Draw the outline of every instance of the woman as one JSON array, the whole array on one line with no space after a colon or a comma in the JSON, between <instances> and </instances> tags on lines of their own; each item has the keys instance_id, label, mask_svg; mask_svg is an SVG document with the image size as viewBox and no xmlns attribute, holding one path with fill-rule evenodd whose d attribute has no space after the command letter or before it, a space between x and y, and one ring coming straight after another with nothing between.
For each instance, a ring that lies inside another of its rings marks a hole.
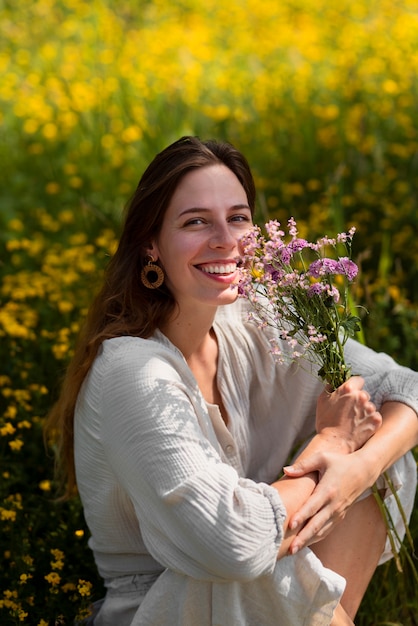
<instances>
[{"instance_id":1,"label":"woman","mask_svg":"<svg viewBox=\"0 0 418 626\"><path fill-rule=\"evenodd\" d=\"M62 432L61 457L66 467L69 493L77 484L91 533L90 546L107 588L106 598L94 620L95 626L195 625L246 626L351 624L376 564L389 557L385 549L386 530L370 488L376 482L386 496L385 482L379 477L388 468L409 516L416 484L416 467L409 451L418 441L418 375L351 341L347 345L347 359L358 374L332 394L326 393L317 377L294 367L275 363L269 352L269 337L247 320L246 301L237 298L239 239L251 227L255 201L254 183L246 159L230 145L185 136L157 155L142 177L129 208L117 252L109 264L103 287L94 303L59 399L51 414L50 427ZM311 437L281 481L277 479L292 451Z\"/></svg>"}]
</instances>

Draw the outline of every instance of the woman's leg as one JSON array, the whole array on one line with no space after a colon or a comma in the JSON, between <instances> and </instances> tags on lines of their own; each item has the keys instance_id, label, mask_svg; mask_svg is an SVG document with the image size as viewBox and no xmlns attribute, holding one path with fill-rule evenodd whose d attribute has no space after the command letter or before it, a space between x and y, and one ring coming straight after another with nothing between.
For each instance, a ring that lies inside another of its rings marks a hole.
<instances>
[{"instance_id":1,"label":"woman's leg","mask_svg":"<svg viewBox=\"0 0 418 626\"><path fill-rule=\"evenodd\" d=\"M336 609L332 620L330 626L354 626L354 623L343 608L340 603Z\"/></svg>"},{"instance_id":2,"label":"woman's leg","mask_svg":"<svg viewBox=\"0 0 418 626\"><path fill-rule=\"evenodd\" d=\"M310 547L315 553L325 566L337 572L346 579L346 588L341 600L341 605L352 621L355 616L384 549L387 530L381 513L373 494L353 505L347 513L344 519L326 538ZM350 624L350 622L338 621L334 624Z\"/></svg>"}]
</instances>

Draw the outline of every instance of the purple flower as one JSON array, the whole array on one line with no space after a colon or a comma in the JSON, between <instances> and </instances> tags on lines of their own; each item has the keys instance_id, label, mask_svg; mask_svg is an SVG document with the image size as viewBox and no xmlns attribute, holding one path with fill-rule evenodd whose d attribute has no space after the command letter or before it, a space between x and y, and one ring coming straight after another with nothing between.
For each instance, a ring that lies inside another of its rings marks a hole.
<instances>
[{"instance_id":1,"label":"purple flower","mask_svg":"<svg viewBox=\"0 0 418 626\"><path fill-rule=\"evenodd\" d=\"M339 268L339 273L347 276L348 280L351 281L356 277L358 272L358 268L356 264L347 257L341 257L338 262Z\"/></svg>"},{"instance_id":2,"label":"purple flower","mask_svg":"<svg viewBox=\"0 0 418 626\"><path fill-rule=\"evenodd\" d=\"M283 270L280 269L271 264L266 264L265 263L264 268L265 273L271 277L272 281L276 282L282 278L284 274Z\"/></svg>"},{"instance_id":3,"label":"purple flower","mask_svg":"<svg viewBox=\"0 0 418 626\"><path fill-rule=\"evenodd\" d=\"M288 221L288 226L289 234L295 239L298 233L297 228L297 224L294 218L292 216Z\"/></svg>"},{"instance_id":4,"label":"purple flower","mask_svg":"<svg viewBox=\"0 0 418 626\"><path fill-rule=\"evenodd\" d=\"M280 252L280 255L282 263L288 266L290 262L292 257L292 252L289 246L284 246Z\"/></svg>"},{"instance_id":5,"label":"purple flower","mask_svg":"<svg viewBox=\"0 0 418 626\"><path fill-rule=\"evenodd\" d=\"M294 253L300 252L300 251L305 248L309 246L308 242L304 239L299 238L295 238L290 242L289 246L293 252Z\"/></svg>"},{"instance_id":6,"label":"purple flower","mask_svg":"<svg viewBox=\"0 0 418 626\"><path fill-rule=\"evenodd\" d=\"M265 227L267 232L270 239L280 239L284 236L285 232L280 229L280 224L281 223L276 220L270 220L269 222L265 224Z\"/></svg>"},{"instance_id":7,"label":"purple flower","mask_svg":"<svg viewBox=\"0 0 418 626\"><path fill-rule=\"evenodd\" d=\"M328 296L331 297L334 301L336 303L338 302L340 297L340 293L338 289L334 286L328 286L327 291Z\"/></svg>"},{"instance_id":8,"label":"purple flower","mask_svg":"<svg viewBox=\"0 0 418 626\"><path fill-rule=\"evenodd\" d=\"M308 275L317 278L329 274L337 274L341 273L338 261L328 258L319 259L311 263L308 270Z\"/></svg>"},{"instance_id":9,"label":"purple flower","mask_svg":"<svg viewBox=\"0 0 418 626\"><path fill-rule=\"evenodd\" d=\"M295 238L290 242L286 245L283 246L280 250L280 254L281 262L286 265L290 265L293 255L301 251L305 248L309 246L308 242L304 239L299 238Z\"/></svg>"},{"instance_id":10,"label":"purple flower","mask_svg":"<svg viewBox=\"0 0 418 626\"><path fill-rule=\"evenodd\" d=\"M328 298L332 298L335 303L337 303L340 297L339 290L335 286L331 286L327 284L319 283L314 283L308 287L307 292L308 297L313 297L317 295L324 298L324 299Z\"/></svg>"},{"instance_id":11,"label":"purple flower","mask_svg":"<svg viewBox=\"0 0 418 626\"><path fill-rule=\"evenodd\" d=\"M355 330L351 314L347 307L347 286L358 274L358 267L351 259L351 243L355 230L354 228L333 238L325 236L312 243L298 236L297 221L292 217L287 222L287 234L281 229L280 222L272 220L265 225L265 237L257 227L241 241L244 260L242 272L248 276L240 285L240 292L249 299L255 310L254 317L262 327L274 327L279 331L278 336L290 346L284 353L280 353L280 345L271 346L277 358L294 360L301 357L321 365L318 373L321 378L329 382L334 389L348 378L351 370L344 361L343 346L348 337L354 335ZM344 256L338 257L340 248L345 248ZM260 294L268 302L266 307L260 299ZM334 283L342 286L341 293Z\"/></svg>"},{"instance_id":12,"label":"purple flower","mask_svg":"<svg viewBox=\"0 0 418 626\"><path fill-rule=\"evenodd\" d=\"M356 231L356 227L351 227L349 231L346 233L342 233L338 234L337 238L337 242L344 243L348 242L350 243Z\"/></svg>"},{"instance_id":13,"label":"purple flower","mask_svg":"<svg viewBox=\"0 0 418 626\"><path fill-rule=\"evenodd\" d=\"M326 286L321 283L315 283L311 285L310 285L307 291L307 296L312 297L316 295L321 296L326 290Z\"/></svg>"}]
</instances>

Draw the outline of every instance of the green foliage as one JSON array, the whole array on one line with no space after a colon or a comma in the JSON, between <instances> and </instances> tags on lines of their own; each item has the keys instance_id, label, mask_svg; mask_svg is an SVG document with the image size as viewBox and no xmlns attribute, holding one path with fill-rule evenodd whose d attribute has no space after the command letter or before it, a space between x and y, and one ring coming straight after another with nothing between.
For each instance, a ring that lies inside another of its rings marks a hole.
<instances>
[{"instance_id":1,"label":"green foliage","mask_svg":"<svg viewBox=\"0 0 418 626\"><path fill-rule=\"evenodd\" d=\"M356 626L415 626L417 617L417 585L410 565L406 559L402 557L402 572L398 571L393 560L381 565L377 570L370 584L365 596L356 621ZM418 539L418 497L416 501L409 527L415 540L415 550ZM416 570L418 563L416 553L413 557Z\"/></svg>"},{"instance_id":2,"label":"green foliage","mask_svg":"<svg viewBox=\"0 0 418 626\"><path fill-rule=\"evenodd\" d=\"M116 242L121 213L147 163L159 149L187 133L229 140L246 153L257 178L259 220L296 218L302 236L313 238L357 226L353 257L360 269L353 300L364 306L361 322L368 345L387 352L404 364L418 369L418 248L417 244L418 132L416 114L418 103L418 15L415 0L340 0L337 4L324 0L230 0L227 4L213 1L125 0L3 0L0 4L0 178L0 553L4 564L0 577L0 623L5 624L67 624L103 591L86 544L86 531L78 502L56 504L52 458L44 449L40 429L53 400L87 305ZM398 624L414 626L418 612L418 599L407 571L400 576L391 564L378 569L359 613L358 625ZM416 511L410 526L418 542L418 521Z\"/></svg>"}]
</instances>

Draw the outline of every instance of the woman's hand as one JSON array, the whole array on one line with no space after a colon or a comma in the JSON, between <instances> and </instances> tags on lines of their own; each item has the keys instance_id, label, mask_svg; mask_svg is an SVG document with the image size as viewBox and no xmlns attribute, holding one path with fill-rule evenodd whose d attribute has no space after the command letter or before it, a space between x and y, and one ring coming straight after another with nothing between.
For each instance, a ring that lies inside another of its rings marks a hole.
<instances>
[{"instance_id":1,"label":"woman's hand","mask_svg":"<svg viewBox=\"0 0 418 626\"><path fill-rule=\"evenodd\" d=\"M376 409L375 405L371 402L369 394L363 389L364 379L359 376L354 376L332 393L326 390L320 395L317 403L316 424L316 432L328 440L327 450L336 448L340 452L346 447L346 452L353 452L361 447L380 427L382 423L382 416Z\"/></svg>"},{"instance_id":2,"label":"woman's hand","mask_svg":"<svg viewBox=\"0 0 418 626\"><path fill-rule=\"evenodd\" d=\"M328 534L334 525L343 519L348 509L356 499L373 481L365 469L367 463L361 462L359 453L355 454L376 432L382 426L382 416L371 401L368 393L363 390L364 380L359 375L351 378L334 392L324 391L318 399L316 421L317 434L299 456L293 465L283 469L287 478L296 478L317 472L318 483L312 494L297 512L289 519L289 529L294 530L300 528L290 547L292 554L304 546L321 540Z\"/></svg>"},{"instance_id":3,"label":"woman's hand","mask_svg":"<svg viewBox=\"0 0 418 626\"><path fill-rule=\"evenodd\" d=\"M322 540L332 529L336 524L343 520L348 509L354 502L374 481L374 477L366 471L367 466L359 456L361 451L350 454L322 451L296 462L292 467L284 468L286 477L297 478L317 471L319 478L318 483L312 494L289 521L289 529L297 532L288 550L292 555L303 547Z\"/></svg>"}]
</instances>

